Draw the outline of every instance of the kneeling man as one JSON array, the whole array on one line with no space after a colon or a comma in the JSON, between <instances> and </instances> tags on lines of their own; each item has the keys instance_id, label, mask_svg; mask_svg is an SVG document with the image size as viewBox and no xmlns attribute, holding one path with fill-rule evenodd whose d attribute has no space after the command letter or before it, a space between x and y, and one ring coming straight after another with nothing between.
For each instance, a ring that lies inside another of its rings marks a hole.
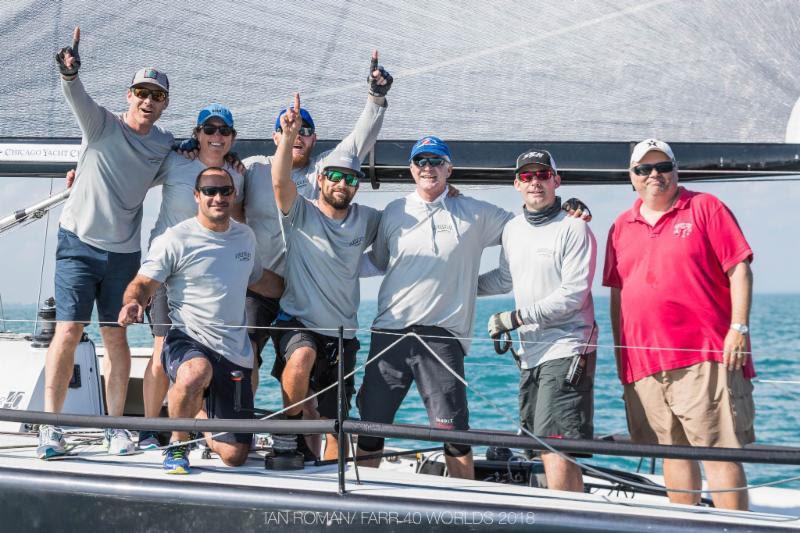
<instances>
[{"instance_id":1,"label":"kneeling man","mask_svg":"<svg viewBox=\"0 0 800 533\"><path fill-rule=\"evenodd\" d=\"M230 219L235 190L232 176L222 168L208 167L197 176L194 195L199 207L197 216L173 226L153 241L149 252L136 277L125 291L119 323L124 326L141 320L145 305L161 283L166 285L172 327L165 338L161 361L173 385L169 391L169 417L174 418L191 418L199 415L220 418L249 418L254 401L250 383L253 354L245 327L245 301L247 286L260 280L263 271L255 251L255 238L251 229ZM208 444L228 466L238 466L246 461L253 435L244 433L227 433L212 437L207 433ZM165 451L164 469L169 473L184 474L189 473L188 446L179 444L189 439L186 432L172 432L171 447ZM243 376L241 405L244 411L234 411L235 384L231 379L231 371L240 371Z\"/></svg>"}]
</instances>

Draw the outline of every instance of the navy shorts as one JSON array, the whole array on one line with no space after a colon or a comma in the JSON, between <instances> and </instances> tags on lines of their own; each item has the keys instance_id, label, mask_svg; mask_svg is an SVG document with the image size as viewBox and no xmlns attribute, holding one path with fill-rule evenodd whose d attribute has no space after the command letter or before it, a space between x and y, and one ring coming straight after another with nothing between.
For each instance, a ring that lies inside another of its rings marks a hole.
<instances>
[{"instance_id":1,"label":"navy shorts","mask_svg":"<svg viewBox=\"0 0 800 533\"><path fill-rule=\"evenodd\" d=\"M135 276L140 266L141 252L123 253L109 252L84 243L73 233L59 226L55 273L56 320L87 323L91 320L93 305L97 302L98 317L102 326L117 326L124 291Z\"/></svg>"},{"instance_id":2,"label":"navy shorts","mask_svg":"<svg viewBox=\"0 0 800 533\"><path fill-rule=\"evenodd\" d=\"M177 329L171 329L166 336L161 356L162 364L168 375L171 382L175 383L179 367L184 363L195 358L204 358L210 362L213 370L212 379L205 396L205 406L209 418L240 419L252 419L254 414L250 411L235 411L235 384L231 379L231 372L235 370L241 371L243 375L241 383L241 408L246 409L253 409L254 401L251 383L251 369L239 366ZM213 438L213 440L229 443L249 444L252 440L252 433L224 433Z\"/></svg>"},{"instance_id":3,"label":"navy shorts","mask_svg":"<svg viewBox=\"0 0 800 533\"><path fill-rule=\"evenodd\" d=\"M161 284L156 291L145 311L147 315L153 337L165 337L171 328L171 320L169 316L169 309L165 284Z\"/></svg>"},{"instance_id":4,"label":"navy shorts","mask_svg":"<svg viewBox=\"0 0 800 533\"><path fill-rule=\"evenodd\" d=\"M305 329L305 325L295 318L285 321L279 320L274 324L281 328L299 328L279 330L279 347L272 373L279 381L288 360L297 349L304 347L312 348L318 354L309 379L309 391L317 392L338 381L338 337L327 336ZM338 415L337 389L334 387L317 397L317 409L321 417L334 420ZM360 346L358 339L344 339L344 368L345 376L355 369L356 356ZM355 392L354 375L345 380L345 398L348 412Z\"/></svg>"},{"instance_id":5,"label":"navy shorts","mask_svg":"<svg viewBox=\"0 0 800 533\"><path fill-rule=\"evenodd\" d=\"M409 390L412 382L416 382L417 389L424 403L432 427L443 429L469 430L469 414L465 385L443 366L417 338L406 337L366 367L363 381L357 397L357 403L362 420L388 424L393 422L396 413ZM449 332L443 328L430 326L413 326L400 330L373 330L369 357L370 359L396 341L404 334L412 331L418 334L435 353L463 379L465 352L460 342ZM375 451L383 447L383 439L363 435L359 440L359 447L366 451Z\"/></svg>"},{"instance_id":6,"label":"navy shorts","mask_svg":"<svg viewBox=\"0 0 800 533\"><path fill-rule=\"evenodd\" d=\"M266 327L272 325L279 313L279 299L266 297L259 294L251 290L247 290L246 303L245 308L249 339L255 344L257 360L260 368L263 362L261 353L269 340L272 338L276 354L278 345L274 332Z\"/></svg>"}]
</instances>

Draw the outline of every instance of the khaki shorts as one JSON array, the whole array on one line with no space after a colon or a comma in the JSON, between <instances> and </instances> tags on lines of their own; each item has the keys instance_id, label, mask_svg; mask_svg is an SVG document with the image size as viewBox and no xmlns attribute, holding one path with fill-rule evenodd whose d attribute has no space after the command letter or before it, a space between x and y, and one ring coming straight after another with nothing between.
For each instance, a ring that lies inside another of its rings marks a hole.
<instances>
[{"instance_id":1,"label":"khaki shorts","mask_svg":"<svg viewBox=\"0 0 800 533\"><path fill-rule=\"evenodd\" d=\"M709 361L683 368L660 372L623 386L629 432L634 442L653 444L738 448L755 441L754 422L755 410L752 394L753 386L749 379L744 378L741 370L729 372L721 363Z\"/></svg>"}]
</instances>

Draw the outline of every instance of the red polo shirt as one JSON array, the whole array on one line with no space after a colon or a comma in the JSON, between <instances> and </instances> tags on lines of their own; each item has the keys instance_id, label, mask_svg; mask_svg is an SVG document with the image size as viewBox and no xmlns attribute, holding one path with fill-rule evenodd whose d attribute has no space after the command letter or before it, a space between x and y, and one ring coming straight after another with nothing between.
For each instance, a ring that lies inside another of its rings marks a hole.
<instances>
[{"instance_id":1,"label":"red polo shirt","mask_svg":"<svg viewBox=\"0 0 800 533\"><path fill-rule=\"evenodd\" d=\"M726 271L744 260L752 260L753 254L734 216L720 200L711 194L691 192L680 186L679 196L673 207L652 226L640 215L641 198L637 200L632 208L619 216L609 231L603 278L603 285L620 289L621 379L625 385L658 372L684 367L711 360L722 362L724 340L731 323L730 283ZM748 357L744 371L745 378L755 376L752 357Z\"/></svg>"}]
</instances>

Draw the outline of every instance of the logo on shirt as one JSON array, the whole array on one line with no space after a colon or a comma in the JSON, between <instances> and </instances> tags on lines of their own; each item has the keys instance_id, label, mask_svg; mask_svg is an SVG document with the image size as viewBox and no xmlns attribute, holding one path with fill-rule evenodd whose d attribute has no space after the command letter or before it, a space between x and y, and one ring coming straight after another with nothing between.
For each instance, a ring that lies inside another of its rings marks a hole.
<instances>
[{"instance_id":1,"label":"logo on shirt","mask_svg":"<svg viewBox=\"0 0 800 533\"><path fill-rule=\"evenodd\" d=\"M693 227L692 223L676 223L674 226L673 235L678 237L685 238L689 236L692 232Z\"/></svg>"},{"instance_id":2,"label":"logo on shirt","mask_svg":"<svg viewBox=\"0 0 800 533\"><path fill-rule=\"evenodd\" d=\"M249 262L251 259L251 253L247 251L242 251L237 253L236 253L235 257L237 261L245 262Z\"/></svg>"},{"instance_id":3,"label":"logo on shirt","mask_svg":"<svg viewBox=\"0 0 800 533\"><path fill-rule=\"evenodd\" d=\"M453 231L453 226L450 224L437 224L435 227L436 232L449 232Z\"/></svg>"},{"instance_id":4,"label":"logo on shirt","mask_svg":"<svg viewBox=\"0 0 800 533\"><path fill-rule=\"evenodd\" d=\"M364 240L364 237L358 237L354 239L347 245L350 246L358 246L362 244Z\"/></svg>"}]
</instances>

